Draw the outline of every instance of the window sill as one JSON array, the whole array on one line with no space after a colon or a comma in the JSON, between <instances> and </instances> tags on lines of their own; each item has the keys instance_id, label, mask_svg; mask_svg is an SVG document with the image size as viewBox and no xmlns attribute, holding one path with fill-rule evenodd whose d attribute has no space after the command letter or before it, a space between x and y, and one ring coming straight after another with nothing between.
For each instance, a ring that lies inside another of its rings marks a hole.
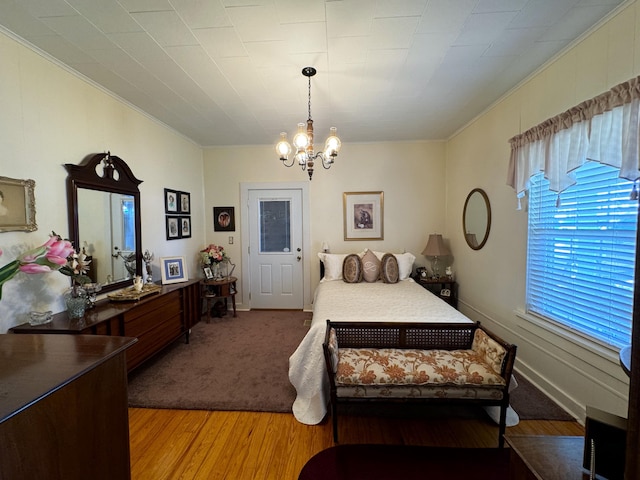
<instances>
[{"instance_id":1,"label":"window sill","mask_svg":"<svg viewBox=\"0 0 640 480\"><path fill-rule=\"evenodd\" d=\"M546 331L594 354L619 366L619 350L615 347L606 345L571 329L561 324L534 314L527 313L521 310L515 310L516 316Z\"/></svg>"}]
</instances>

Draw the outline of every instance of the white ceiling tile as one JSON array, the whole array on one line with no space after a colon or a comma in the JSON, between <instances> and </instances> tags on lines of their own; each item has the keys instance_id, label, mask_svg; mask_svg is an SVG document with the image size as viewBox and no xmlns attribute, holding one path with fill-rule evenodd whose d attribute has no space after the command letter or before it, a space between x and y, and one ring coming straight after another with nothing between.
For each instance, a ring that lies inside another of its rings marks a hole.
<instances>
[{"instance_id":1,"label":"white ceiling tile","mask_svg":"<svg viewBox=\"0 0 640 480\"><path fill-rule=\"evenodd\" d=\"M114 33L108 35L109 39L116 45L129 54L133 58L142 63L147 61L152 62L167 61L169 58L165 51L145 32L132 32L130 33Z\"/></svg>"},{"instance_id":2,"label":"white ceiling tile","mask_svg":"<svg viewBox=\"0 0 640 480\"><path fill-rule=\"evenodd\" d=\"M607 6L597 5L598 6L579 7L573 9L569 12L561 19L548 28L544 35L544 39L548 41L561 40L570 40L574 37L571 32L584 31L590 28L595 23L593 18L601 18L611 9Z\"/></svg>"},{"instance_id":3,"label":"white ceiling tile","mask_svg":"<svg viewBox=\"0 0 640 480\"><path fill-rule=\"evenodd\" d=\"M83 50L110 48L114 46L105 34L94 28L84 17L78 15L76 16L50 17L42 18L43 23L71 43L76 45Z\"/></svg>"},{"instance_id":4,"label":"white ceiling tile","mask_svg":"<svg viewBox=\"0 0 640 480\"><path fill-rule=\"evenodd\" d=\"M477 4L474 8L472 13L490 13L501 12L520 11L529 0L479 0Z\"/></svg>"},{"instance_id":5,"label":"white ceiling tile","mask_svg":"<svg viewBox=\"0 0 640 480\"><path fill-rule=\"evenodd\" d=\"M424 14L420 22L416 33L446 32L448 34L460 31L465 22L467 17L471 15L476 4L476 0L431 0L428 4Z\"/></svg>"},{"instance_id":6,"label":"white ceiling tile","mask_svg":"<svg viewBox=\"0 0 640 480\"><path fill-rule=\"evenodd\" d=\"M117 0L129 13L137 12L164 11L173 10L169 0ZM112 0L105 0L108 1L114 1Z\"/></svg>"},{"instance_id":7,"label":"white ceiling tile","mask_svg":"<svg viewBox=\"0 0 640 480\"><path fill-rule=\"evenodd\" d=\"M191 31L174 11L163 11L159 12L151 12L133 13L132 16L149 34L157 42L162 46L191 45L197 44L197 40Z\"/></svg>"},{"instance_id":8,"label":"white ceiling tile","mask_svg":"<svg viewBox=\"0 0 640 480\"><path fill-rule=\"evenodd\" d=\"M575 0L530 0L518 14L509 26L509 28L529 28L545 26L549 26L556 22L559 18L563 17L570 9ZM544 3L544 8L540 8L540 2Z\"/></svg>"},{"instance_id":9,"label":"white ceiling tile","mask_svg":"<svg viewBox=\"0 0 640 480\"><path fill-rule=\"evenodd\" d=\"M429 0L376 0L376 4L374 14L374 18L393 17L399 17L414 16L418 17L422 15Z\"/></svg>"},{"instance_id":10,"label":"white ceiling tile","mask_svg":"<svg viewBox=\"0 0 640 480\"><path fill-rule=\"evenodd\" d=\"M171 2L176 11L184 21L191 29L224 27L231 27L232 23L226 12L224 6L217 0L172 0Z\"/></svg>"},{"instance_id":11,"label":"white ceiling tile","mask_svg":"<svg viewBox=\"0 0 640 480\"><path fill-rule=\"evenodd\" d=\"M276 0L275 4L279 22L284 25L300 23L302 18L303 23L325 22L325 1L277 0Z\"/></svg>"},{"instance_id":12,"label":"white ceiling tile","mask_svg":"<svg viewBox=\"0 0 640 480\"><path fill-rule=\"evenodd\" d=\"M363 36L370 35L375 5L374 3L368 0L343 0L345 1L330 2L326 3L327 27L327 34L329 38L348 36Z\"/></svg>"},{"instance_id":13,"label":"white ceiling tile","mask_svg":"<svg viewBox=\"0 0 640 480\"><path fill-rule=\"evenodd\" d=\"M521 54L527 50L536 41L544 35L546 28L531 28L509 29L503 30L500 34L484 53L483 56L516 56Z\"/></svg>"},{"instance_id":14,"label":"white ceiling tile","mask_svg":"<svg viewBox=\"0 0 640 480\"><path fill-rule=\"evenodd\" d=\"M20 6L32 15L37 18L57 16L64 16L77 15L77 12L64 0L19 0Z\"/></svg>"},{"instance_id":15,"label":"white ceiling tile","mask_svg":"<svg viewBox=\"0 0 640 480\"><path fill-rule=\"evenodd\" d=\"M337 65L344 64L363 63L366 59L367 52L369 41L369 37L336 37L328 39L329 51L329 62L333 68L337 68Z\"/></svg>"},{"instance_id":16,"label":"white ceiling tile","mask_svg":"<svg viewBox=\"0 0 640 480\"><path fill-rule=\"evenodd\" d=\"M142 29L122 6L118 2L89 0L66 0L71 5L92 24L105 33L128 32L141 31Z\"/></svg>"},{"instance_id":17,"label":"white ceiling tile","mask_svg":"<svg viewBox=\"0 0 640 480\"><path fill-rule=\"evenodd\" d=\"M227 9L228 14L239 36L243 42L283 40L282 28L278 20L277 15L274 9L263 6L249 6L247 7L239 7Z\"/></svg>"},{"instance_id":18,"label":"white ceiling tile","mask_svg":"<svg viewBox=\"0 0 640 480\"><path fill-rule=\"evenodd\" d=\"M248 54L235 29L231 27L221 27L219 28L207 28L194 30L193 33L202 46L212 58L243 56L247 56Z\"/></svg>"},{"instance_id":19,"label":"white ceiling tile","mask_svg":"<svg viewBox=\"0 0 640 480\"><path fill-rule=\"evenodd\" d=\"M491 13L473 14L468 17L465 23L462 31L453 44L457 45L489 44L495 40L514 17L516 12L500 12L498 13Z\"/></svg>"},{"instance_id":20,"label":"white ceiling tile","mask_svg":"<svg viewBox=\"0 0 640 480\"><path fill-rule=\"evenodd\" d=\"M418 17L402 17L400 18L379 18L373 19L370 40L370 49L408 49L411 45L412 41L418 22Z\"/></svg>"},{"instance_id":21,"label":"white ceiling tile","mask_svg":"<svg viewBox=\"0 0 640 480\"><path fill-rule=\"evenodd\" d=\"M288 25L282 30L287 43L287 53L292 54L306 53L327 52L327 41L325 23L316 22L314 23L299 23Z\"/></svg>"}]
</instances>

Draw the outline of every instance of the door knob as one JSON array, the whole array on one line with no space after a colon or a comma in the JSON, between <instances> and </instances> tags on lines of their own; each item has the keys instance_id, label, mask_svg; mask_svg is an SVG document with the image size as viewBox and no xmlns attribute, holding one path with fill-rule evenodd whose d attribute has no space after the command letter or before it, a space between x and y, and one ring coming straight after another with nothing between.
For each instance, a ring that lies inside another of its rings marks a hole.
<instances>
[{"instance_id":1,"label":"door knob","mask_svg":"<svg viewBox=\"0 0 640 480\"><path fill-rule=\"evenodd\" d=\"M301 248L297 248L297 252L301 252Z\"/></svg>"},{"instance_id":2,"label":"door knob","mask_svg":"<svg viewBox=\"0 0 640 480\"><path fill-rule=\"evenodd\" d=\"M301 260L301 256L297 256L297 261L299 262Z\"/></svg>"}]
</instances>

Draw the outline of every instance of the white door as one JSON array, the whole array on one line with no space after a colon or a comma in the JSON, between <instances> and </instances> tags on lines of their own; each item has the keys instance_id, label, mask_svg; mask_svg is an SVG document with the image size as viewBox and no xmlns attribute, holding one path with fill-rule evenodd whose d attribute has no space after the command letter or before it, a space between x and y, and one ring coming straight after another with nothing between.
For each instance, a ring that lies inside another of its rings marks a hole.
<instances>
[{"instance_id":1,"label":"white door","mask_svg":"<svg viewBox=\"0 0 640 480\"><path fill-rule=\"evenodd\" d=\"M302 192L298 189L288 189L268 190L250 190L248 203L250 243L249 248L250 280L250 300L252 308L263 309L302 309L304 305L303 290L303 267L302 256L303 239L302 230Z\"/></svg>"}]
</instances>

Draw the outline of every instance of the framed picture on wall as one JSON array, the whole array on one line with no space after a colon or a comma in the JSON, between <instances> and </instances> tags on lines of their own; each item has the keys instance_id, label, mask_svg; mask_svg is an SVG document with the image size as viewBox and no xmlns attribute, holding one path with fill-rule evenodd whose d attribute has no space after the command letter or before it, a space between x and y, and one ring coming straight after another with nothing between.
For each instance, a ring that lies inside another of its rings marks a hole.
<instances>
[{"instance_id":1,"label":"framed picture on wall","mask_svg":"<svg viewBox=\"0 0 640 480\"><path fill-rule=\"evenodd\" d=\"M183 282L188 280L187 269L184 257L164 257L160 259L162 284L167 284Z\"/></svg>"},{"instance_id":2,"label":"framed picture on wall","mask_svg":"<svg viewBox=\"0 0 640 480\"><path fill-rule=\"evenodd\" d=\"M179 213L182 214L190 214L190 193L186 192L179 192Z\"/></svg>"},{"instance_id":3,"label":"framed picture on wall","mask_svg":"<svg viewBox=\"0 0 640 480\"><path fill-rule=\"evenodd\" d=\"M166 239L169 240L179 239L183 236L181 234L182 230L181 217L175 216L166 216Z\"/></svg>"},{"instance_id":4,"label":"framed picture on wall","mask_svg":"<svg viewBox=\"0 0 640 480\"><path fill-rule=\"evenodd\" d=\"M189 216L185 216L183 217L179 217L180 222L181 232L180 234L181 238L190 238L191 236L191 217Z\"/></svg>"},{"instance_id":5,"label":"framed picture on wall","mask_svg":"<svg viewBox=\"0 0 640 480\"><path fill-rule=\"evenodd\" d=\"M164 190L165 204L165 213L178 213L179 209L179 196L178 191L173 190L165 188Z\"/></svg>"},{"instance_id":6,"label":"framed picture on wall","mask_svg":"<svg viewBox=\"0 0 640 480\"><path fill-rule=\"evenodd\" d=\"M226 231L228 232L235 231L235 222L234 207L213 207L213 215L214 231Z\"/></svg>"},{"instance_id":7,"label":"framed picture on wall","mask_svg":"<svg viewBox=\"0 0 640 480\"><path fill-rule=\"evenodd\" d=\"M343 192L344 240L383 240L384 199L384 195L382 191L375 192Z\"/></svg>"},{"instance_id":8,"label":"framed picture on wall","mask_svg":"<svg viewBox=\"0 0 640 480\"><path fill-rule=\"evenodd\" d=\"M35 199L34 194L35 184L35 180L26 180L14 179L6 177L0 177L0 232L17 231L33 231L37 230L35 218Z\"/></svg>"}]
</instances>

